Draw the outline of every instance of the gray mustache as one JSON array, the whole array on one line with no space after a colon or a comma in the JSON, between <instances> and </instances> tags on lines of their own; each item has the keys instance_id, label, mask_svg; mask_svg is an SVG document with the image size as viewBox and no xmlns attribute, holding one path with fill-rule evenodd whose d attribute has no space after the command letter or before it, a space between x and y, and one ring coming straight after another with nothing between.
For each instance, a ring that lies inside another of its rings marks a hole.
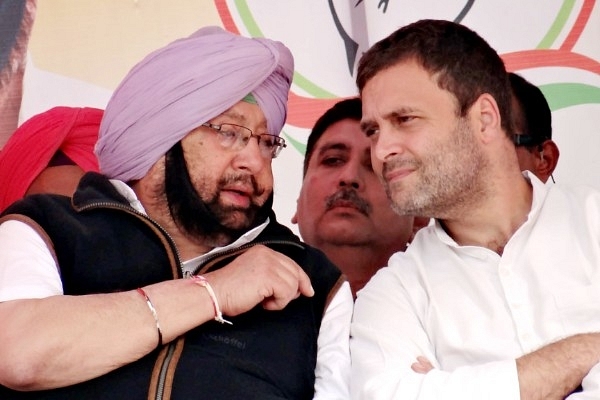
<instances>
[{"instance_id":1,"label":"gray mustache","mask_svg":"<svg viewBox=\"0 0 600 400\"><path fill-rule=\"evenodd\" d=\"M265 191L267 189L259 185L254 176L246 174L240 174L236 175L228 175L220 179L218 183L220 189L230 184L234 184L235 183L240 182L247 185L251 185L255 196L261 196Z\"/></svg>"},{"instance_id":2,"label":"gray mustache","mask_svg":"<svg viewBox=\"0 0 600 400\"><path fill-rule=\"evenodd\" d=\"M355 190L351 189L342 189L337 192L331 196L327 198L326 203L326 209L329 210L335 207L336 203L343 202L350 203L358 210L365 215L369 215L371 211L371 207L369 203L358 195Z\"/></svg>"}]
</instances>

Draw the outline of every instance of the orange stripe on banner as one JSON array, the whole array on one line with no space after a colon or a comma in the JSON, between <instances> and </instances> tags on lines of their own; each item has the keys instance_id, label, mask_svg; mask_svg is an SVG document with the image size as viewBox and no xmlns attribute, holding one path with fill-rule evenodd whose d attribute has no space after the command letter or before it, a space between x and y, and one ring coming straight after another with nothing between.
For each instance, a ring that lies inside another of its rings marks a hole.
<instances>
[{"instance_id":1,"label":"orange stripe on banner","mask_svg":"<svg viewBox=\"0 0 600 400\"><path fill-rule=\"evenodd\" d=\"M529 68L552 67L561 67L574 68L600 74L600 64L598 61L583 55L569 51L552 49L539 49L535 50L529 50L503 54L502 59L504 60L507 70L512 71L516 71Z\"/></svg>"},{"instance_id":2,"label":"orange stripe on banner","mask_svg":"<svg viewBox=\"0 0 600 400\"><path fill-rule=\"evenodd\" d=\"M564 42L561 46L561 50L572 50L575 45L579 39L588 21L593 9L595 4L595 0L586 0L583 5L577 18L572 28Z\"/></svg>"},{"instance_id":3,"label":"orange stripe on banner","mask_svg":"<svg viewBox=\"0 0 600 400\"><path fill-rule=\"evenodd\" d=\"M224 28L228 31L239 35L240 33L237 27L234 22L232 15L227 5L226 0L215 0L215 5L218 12Z\"/></svg>"},{"instance_id":4,"label":"orange stripe on banner","mask_svg":"<svg viewBox=\"0 0 600 400\"><path fill-rule=\"evenodd\" d=\"M311 128L318 117L343 98L332 98L322 99L300 96L290 91L288 106L288 117L286 122L291 125L303 128Z\"/></svg>"}]
</instances>

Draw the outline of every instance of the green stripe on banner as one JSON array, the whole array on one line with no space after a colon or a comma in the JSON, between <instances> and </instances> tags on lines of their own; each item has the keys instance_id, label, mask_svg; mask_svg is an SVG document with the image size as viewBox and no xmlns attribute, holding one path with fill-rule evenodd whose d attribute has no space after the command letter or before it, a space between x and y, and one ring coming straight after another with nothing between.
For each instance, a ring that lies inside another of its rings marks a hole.
<instances>
[{"instance_id":1,"label":"green stripe on banner","mask_svg":"<svg viewBox=\"0 0 600 400\"><path fill-rule=\"evenodd\" d=\"M251 37L263 38L264 35L253 17L249 7L247 1L243 0L236 0L235 5L242 20ZM314 84L305 77L297 72L294 72L293 83L314 98L336 98L337 96Z\"/></svg>"},{"instance_id":2,"label":"green stripe on banner","mask_svg":"<svg viewBox=\"0 0 600 400\"><path fill-rule=\"evenodd\" d=\"M258 37L263 38L264 36L253 17L248 6L247 2L243 0L236 0L235 5L242 20L244 25L252 37Z\"/></svg>"},{"instance_id":3,"label":"green stripe on banner","mask_svg":"<svg viewBox=\"0 0 600 400\"><path fill-rule=\"evenodd\" d=\"M292 145L292 147L296 149L301 155L305 155L306 148L305 144L301 142L296 140L291 136L282 131L282 134L287 142Z\"/></svg>"},{"instance_id":4,"label":"green stripe on banner","mask_svg":"<svg viewBox=\"0 0 600 400\"><path fill-rule=\"evenodd\" d=\"M547 33L538 45L536 49L549 49L553 44L565 26L570 15L573 9L575 4L575 0L565 0L561 8L558 13L556 18L553 23L550 27Z\"/></svg>"},{"instance_id":5,"label":"green stripe on banner","mask_svg":"<svg viewBox=\"0 0 600 400\"><path fill-rule=\"evenodd\" d=\"M313 83L302 75L296 72L294 74L294 84L305 91L310 95L315 98L323 99L324 98L334 98L339 97L328 91Z\"/></svg>"},{"instance_id":6,"label":"green stripe on banner","mask_svg":"<svg viewBox=\"0 0 600 400\"><path fill-rule=\"evenodd\" d=\"M555 83L553 84L547 84L539 86L547 100L552 111L560 110L560 109L582 104L600 104L600 87L578 83Z\"/></svg>"}]
</instances>

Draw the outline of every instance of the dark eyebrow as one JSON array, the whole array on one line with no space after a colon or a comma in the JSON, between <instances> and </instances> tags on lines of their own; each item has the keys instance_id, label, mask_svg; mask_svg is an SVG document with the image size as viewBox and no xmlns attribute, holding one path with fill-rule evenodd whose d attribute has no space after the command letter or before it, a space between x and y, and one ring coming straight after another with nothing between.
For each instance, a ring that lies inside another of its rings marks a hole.
<instances>
[{"instance_id":1,"label":"dark eyebrow","mask_svg":"<svg viewBox=\"0 0 600 400\"><path fill-rule=\"evenodd\" d=\"M351 148L347 144L339 142L330 142L332 143L327 143L319 148L318 150L318 154L321 155L326 152L330 150L348 150Z\"/></svg>"},{"instance_id":2,"label":"dark eyebrow","mask_svg":"<svg viewBox=\"0 0 600 400\"><path fill-rule=\"evenodd\" d=\"M404 116L407 114L415 113L415 109L411 107L402 107L398 109L390 112L384 115L383 118L385 120L390 120L392 121Z\"/></svg>"},{"instance_id":3,"label":"dark eyebrow","mask_svg":"<svg viewBox=\"0 0 600 400\"><path fill-rule=\"evenodd\" d=\"M411 107L402 107L397 110L392 111L384 115L383 115L382 119L385 120L392 121L397 119L407 114L415 112L415 109ZM373 121L369 120L361 120L360 127L363 132L378 126L378 124Z\"/></svg>"},{"instance_id":4,"label":"dark eyebrow","mask_svg":"<svg viewBox=\"0 0 600 400\"><path fill-rule=\"evenodd\" d=\"M360 126L361 131L364 133L375 126L377 126L377 124L371 121L367 120L363 121L361 121Z\"/></svg>"}]
</instances>

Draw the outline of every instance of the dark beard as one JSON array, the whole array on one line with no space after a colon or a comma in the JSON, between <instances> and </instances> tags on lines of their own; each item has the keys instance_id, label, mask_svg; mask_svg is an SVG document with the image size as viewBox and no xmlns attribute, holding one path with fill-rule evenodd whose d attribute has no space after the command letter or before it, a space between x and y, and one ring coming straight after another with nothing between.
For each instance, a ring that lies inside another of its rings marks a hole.
<instances>
[{"instance_id":1,"label":"dark beard","mask_svg":"<svg viewBox=\"0 0 600 400\"><path fill-rule=\"evenodd\" d=\"M193 186L186 164L181 143L177 142L166 154L165 167L165 192L171 216L178 227L191 236L222 245L230 243L234 241L247 231L264 222L271 212L273 201L273 192L262 206L252 203L246 214L250 223L246 226L238 228L231 228L221 223L228 212L237 211L224 209L218 202L219 188L228 182L224 179L218 182L217 189L212 199L204 201ZM252 180L253 186L258 193L256 182Z\"/></svg>"}]
</instances>

